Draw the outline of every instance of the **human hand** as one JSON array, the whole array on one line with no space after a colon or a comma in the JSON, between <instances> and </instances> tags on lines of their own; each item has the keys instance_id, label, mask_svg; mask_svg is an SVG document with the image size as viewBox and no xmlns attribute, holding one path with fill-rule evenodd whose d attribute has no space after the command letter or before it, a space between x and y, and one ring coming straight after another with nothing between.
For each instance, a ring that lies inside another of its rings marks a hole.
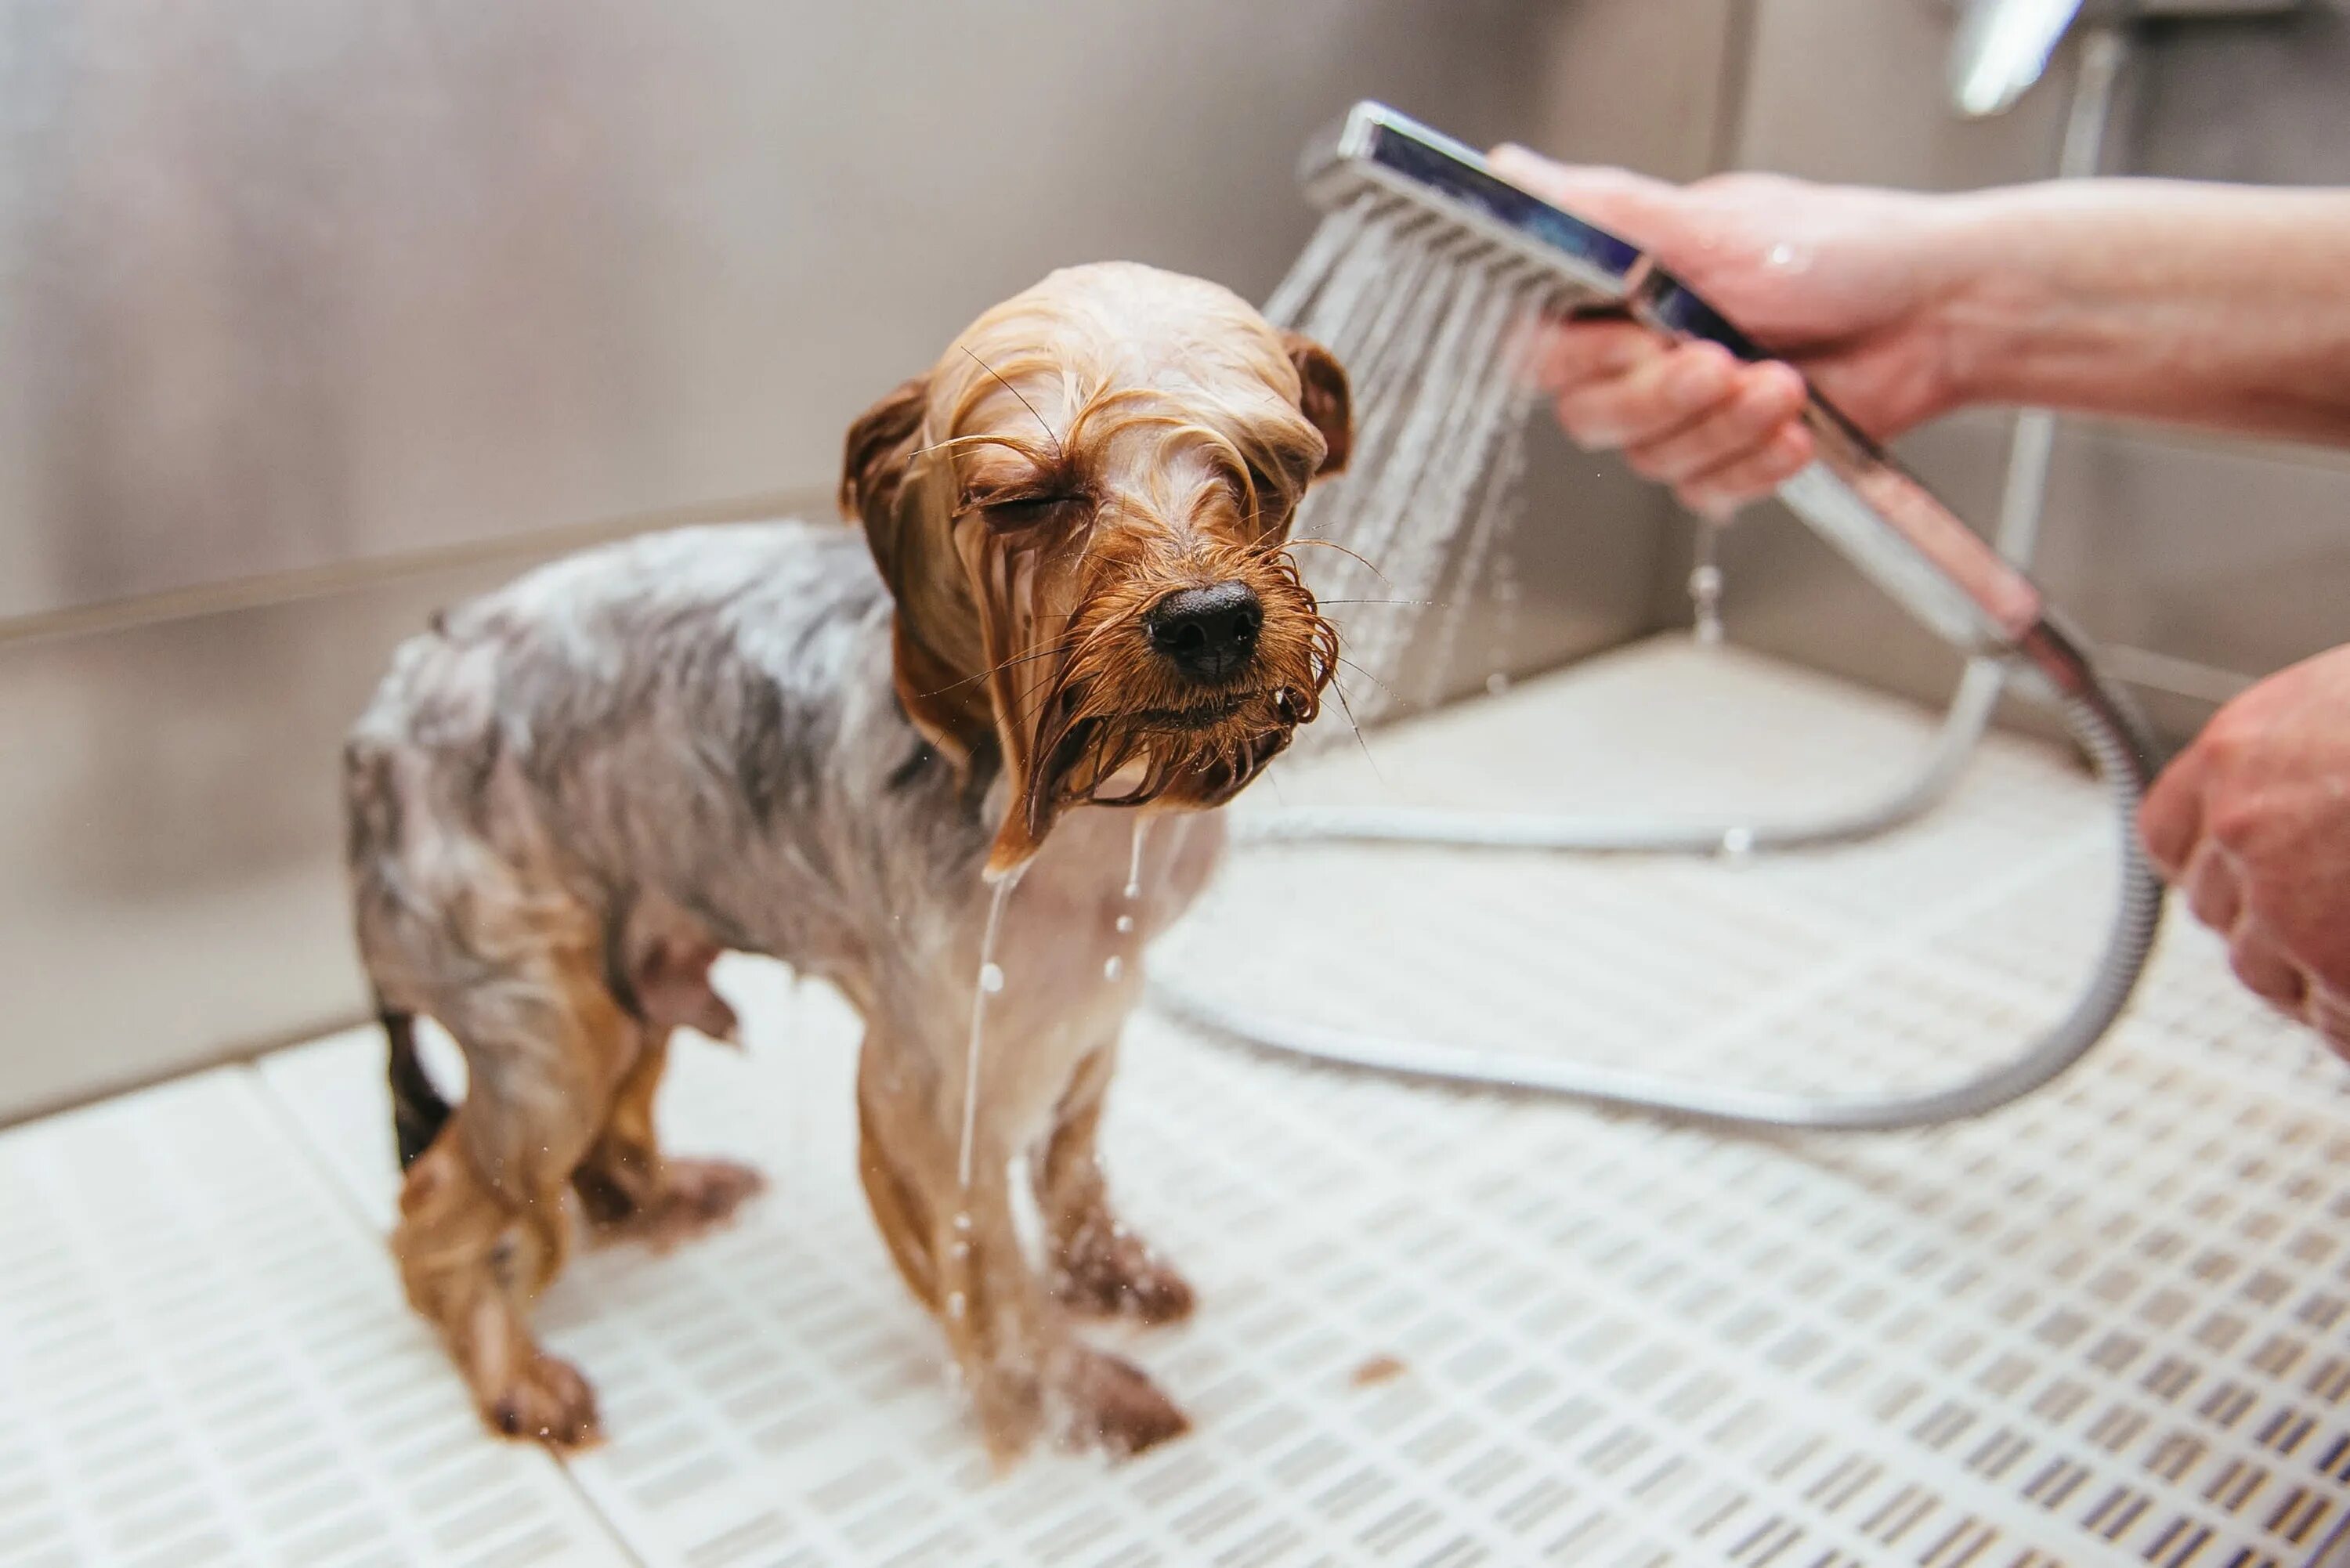
<instances>
[{"instance_id":1,"label":"human hand","mask_svg":"<svg viewBox=\"0 0 2350 1568\"><path fill-rule=\"evenodd\" d=\"M2350 646L2314 657L2259 683L2226 705L2158 780L2140 812L2140 830L2149 855L2168 881L2182 888L2195 917L2228 936L2233 971L2246 985L2282 1011L2319 1030L2336 1052L2350 1056Z\"/></svg>"},{"instance_id":2,"label":"human hand","mask_svg":"<svg viewBox=\"0 0 2350 1568\"><path fill-rule=\"evenodd\" d=\"M1535 356L1535 374L1568 433L1588 448L1622 448L1635 471L1671 485L1689 506L1717 518L1774 489L1811 460L1813 438L1801 423L1805 378L1872 435L1887 438L1945 410L1955 402L1936 309L1953 290L1945 241L1949 199L1887 191L1814 185L1770 175L1731 173L1679 187L1617 170L1559 165L1517 147L1502 147L1491 158L1501 174L1640 245L1784 362L1742 363L1713 343L1669 344L1630 322L1554 323Z\"/></svg>"}]
</instances>

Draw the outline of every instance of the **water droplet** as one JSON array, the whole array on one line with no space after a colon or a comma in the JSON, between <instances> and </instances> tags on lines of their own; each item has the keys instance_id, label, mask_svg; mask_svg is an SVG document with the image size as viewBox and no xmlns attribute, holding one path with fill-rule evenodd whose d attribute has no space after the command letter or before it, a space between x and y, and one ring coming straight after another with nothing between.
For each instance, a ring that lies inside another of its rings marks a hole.
<instances>
[{"instance_id":1,"label":"water droplet","mask_svg":"<svg viewBox=\"0 0 2350 1568\"><path fill-rule=\"evenodd\" d=\"M1118 956L1113 955L1105 961L1104 973L1106 980L1114 981L1118 979L1122 971L1122 961Z\"/></svg>"},{"instance_id":2,"label":"water droplet","mask_svg":"<svg viewBox=\"0 0 2350 1568\"><path fill-rule=\"evenodd\" d=\"M971 1231L972 1222L971 1215L967 1212L957 1212L952 1220L953 1228L958 1231L967 1233Z\"/></svg>"},{"instance_id":3,"label":"water droplet","mask_svg":"<svg viewBox=\"0 0 2350 1568\"><path fill-rule=\"evenodd\" d=\"M999 993L1003 991L1005 981L1003 971L1000 965L991 962L983 966L980 974L980 984L983 990L990 994Z\"/></svg>"},{"instance_id":4,"label":"water droplet","mask_svg":"<svg viewBox=\"0 0 2350 1568\"><path fill-rule=\"evenodd\" d=\"M1138 815L1133 826L1130 846L1128 874L1124 891L1127 899L1132 900L1139 898L1142 860L1149 826L1149 819Z\"/></svg>"},{"instance_id":5,"label":"water droplet","mask_svg":"<svg viewBox=\"0 0 2350 1568\"><path fill-rule=\"evenodd\" d=\"M967 1309L966 1296L961 1292L951 1292L946 1299L946 1309L948 1316L951 1319L960 1320L965 1316Z\"/></svg>"},{"instance_id":6,"label":"water droplet","mask_svg":"<svg viewBox=\"0 0 2350 1568\"><path fill-rule=\"evenodd\" d=\"M958 1240L951 1246L951 1255L958 1259L967 1258L971 1251L969 1241Z\"/></svg>"},{"instance_id":7,"label":"water droplet","mask_svg":"<svg viewBox=\"0 0 2350 1568\"><path fill-rule=\"evenodd\" d=\"M1695 538L1695 563L1687 583L1692 603L1694 639L1702 647L1717 647L1723 641L1723 627L1721 608L1724 578L1718 563L1721 524L1709 516L1700 521Z\"/></svg>"},{"instance_id":8,"label":"water droplet","mask_svg":"<svg viewBox=\"0 0 2350 1568\"><path fill-rule=\"evenodd\" d=\"M1722 836L1721 848L1724 855L1735 857L1743 857L1751 853L1753 847L1753 835L1752 829L1744 826L1735 826L1726 830Z\"/></svg>"},{"instance_id":9,"label":"water droplet","mask_svg":"<svg viewBox=\"0 0 2350 1568\"><path fill-rule=\"evenodd\" d=\"M1116 929L1121 934L1130 934L1135 929L1135 919L1129 914L1120 914L1115 921Z\"/></svg>"},{"instance_id":10,"label":"water droplet","mask_svg":"<svg viewBox=\"0 0 2350 1568\"><path fill-rule=\"evenodd\" d=\"M1507 691L1512 684L1511 680L1506 672L1496 670L1489 675L1485 682L1485 688L1490 694L1498 696Z\"/></svg>"}]
</instances>

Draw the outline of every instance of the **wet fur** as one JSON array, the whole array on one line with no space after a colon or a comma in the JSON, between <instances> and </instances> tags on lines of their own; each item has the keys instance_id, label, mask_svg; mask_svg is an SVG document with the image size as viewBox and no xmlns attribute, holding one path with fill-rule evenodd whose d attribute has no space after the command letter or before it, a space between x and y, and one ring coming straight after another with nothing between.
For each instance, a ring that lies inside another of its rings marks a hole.
<instances>
[{"instance_id":1,"label":"wet fur","mask_svg":"<svg viewBox=\"0 0 2350 1568\"><path fill-rule=\"evenodd\" d=\"M669 1242L723 1218L758 1186L743 1168L669 1156L654 1138L652 1104L675 1028L730 1036L734 1021L706 979L721 950L770 953L837 983L866 1018L858 1087L861 1176L884 1241L913 1294L937 1315L993 1453L1008 1461L1040 1435L1131 1453L1182 1431L1185 1417L1136 1367L1084 1342L1072 1320L1106 1312L1164 1322L1190 1310L1190 1288L1113 1216L1094 1145L1121 1024L1140 992L1141 945L1196 896L1222 845L1215 814L1314 713L1337 650L1282 545L1299 493L1345 457L1345 377L1319 348L1276 333L1224 290L1143 268L1114 265L1064 272L977 322L931 370L879 402L848 435L842 498L865 532L791 523L674 531L581 554L458 610L406 645L347 747L345 781L358 940L387 1024L403 1186L393 1246L411 1303L439 1330L494 1429L569 1446L594 1440L598 1421L587 1381L536 1345L525 1312L567 1256L576 1209L598 1229ZM1151 654L1139 618L1166 591L1238 577L1258 590L1265 619L1253 667L1213 688L1177 680ZM993 876L1018 875L996 951L1013 983L990 1002L979 1082L964 1084L964 1046ZM469 1092L452 1111L414 1061L416 1017L439 1020L465 1052ZM1011 1166L1026 1155L1046 1233L1041 1268L1024 1254L1012 1217ZM1155 812L1139 900L1124 893L1135 811ZM976 1095L972 1180L961 1180L959 1137L966 1094Z\"/></svg>"}]
</instances>

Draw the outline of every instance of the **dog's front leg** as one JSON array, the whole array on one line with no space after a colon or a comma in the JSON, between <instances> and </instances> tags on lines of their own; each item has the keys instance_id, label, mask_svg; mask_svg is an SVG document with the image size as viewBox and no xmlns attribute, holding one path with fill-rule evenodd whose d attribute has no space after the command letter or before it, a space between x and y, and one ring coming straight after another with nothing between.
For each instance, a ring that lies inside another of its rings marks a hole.
<instances>
[{"instance_id":1,"label":"dog's front leg","mask_svg":"<svg viewBox=\"0 0 2350 1568\"><path fill-rule=\"evenodd\" d=\"M1080 1064L1062 1100L1035 1171L1035 1193L1046 1231L1049 1270L1056 1296L1074 1311L1103 1317L1128 1316L1153 1325L1179 1321L1190 1314L1194 1297L1189 1283L1114 1214L1096 1147L1104 1098L1117 1059L1115 1041L1093 1051Z\"/></svg>"},{"instance_id":2,"label":"dog's front leg","mask_svg":"<svg viewBox=\"0 0 2350 1568\"><path fill-rule=\"evenodd\" d=\"M1015 1461L1041 1434L1118 1455L1133 1454L1189 1429L1183 1414L1132 1364L1085 1345L1024 1253L1012 1213L1007 1139L983 1100L975 1115L966 1180L959 1103L960 1094L938 1095L936 1079L910 1070L900 1044L869 1030L859 1071L860 1172L879 1225L909 1286L938 1319L966 1387L991 1453L1001 1467Z\"/></svg>"}]
</instances>

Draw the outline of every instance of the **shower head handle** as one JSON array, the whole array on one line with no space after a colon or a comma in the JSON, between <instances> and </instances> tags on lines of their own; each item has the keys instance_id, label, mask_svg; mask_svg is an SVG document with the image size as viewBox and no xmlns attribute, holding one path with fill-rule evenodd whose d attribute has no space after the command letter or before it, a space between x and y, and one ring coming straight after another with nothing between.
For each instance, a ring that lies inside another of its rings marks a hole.
<instances>
[{"instance_id":1,"label":"shower head handle","mask_svg":"<svg viewBox=\"0 0 2350 1568\"><path fill-rule=\"evenodd\" d=\"M1452 226L1462 244L1489 247L1496 265L1525 270L1552 285L1550 307L1565 314L1621 314L1676 340L1711 340L1744 361L1770 357L1724 315L1632 242L1553 203L1497 174L1479 152L1381 104L1365 100L1308 150L1300 174L1311 200L1326 210L1399 203L1428 221ZM2038 588L1813 388L1803 418L1814 437L1815 460L1779 490L1779 498L1890 595L1956 647L1971 653L2022 654L2038 666L2047 640L2034 636L2045 610ZM2082 687L2084 670L2043 667L2042 671L2068 694Z\"/></svg>"}]
</instances>

